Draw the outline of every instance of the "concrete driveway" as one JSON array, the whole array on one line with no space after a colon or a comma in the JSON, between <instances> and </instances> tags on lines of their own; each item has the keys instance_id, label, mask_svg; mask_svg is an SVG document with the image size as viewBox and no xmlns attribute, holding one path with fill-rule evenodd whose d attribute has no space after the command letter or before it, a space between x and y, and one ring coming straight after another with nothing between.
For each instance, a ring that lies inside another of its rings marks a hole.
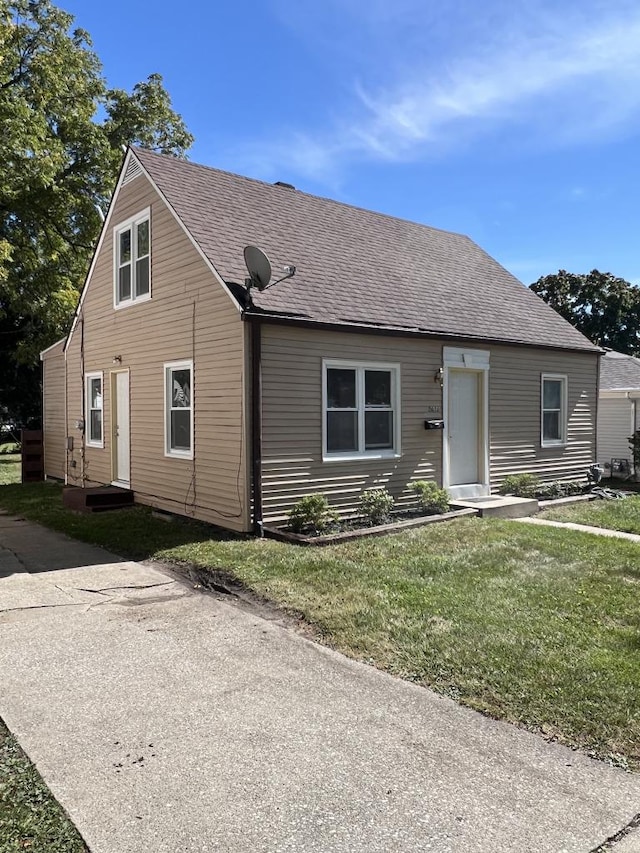
<instances>
[{"instance_id":1,"label":"concrete driveway","mask_svg":"<svg viewBox=\"0 0 640 853\"><path fill-rule=\"evenodd\" d=\"M158 567L127 562L22 521L0 515L0 712L95 853L241 853L389 853L393 851L589 853L628 824L640 810L640 779L508 725L491 721L429 691L398 680L314 644L283 625L190 588ZM640 848L632 831L619 842L626 853Z\"/></svg>"}]
</instances>

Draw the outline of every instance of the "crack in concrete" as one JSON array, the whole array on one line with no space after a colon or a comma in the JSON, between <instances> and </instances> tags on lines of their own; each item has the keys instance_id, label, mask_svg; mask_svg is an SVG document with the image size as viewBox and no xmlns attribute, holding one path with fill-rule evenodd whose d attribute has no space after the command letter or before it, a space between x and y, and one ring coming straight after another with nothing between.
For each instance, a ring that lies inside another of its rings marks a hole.
<instances>
[{"instance_id":1,"label":"crack in concrete","mask_svg":"<svg viewBox=\"0 0 640 853\"><path fill-rule=\"evenodd\" d=\"M100 594L105 594L110 591L131 590L142 590L173 585L178 582L173 580L169 581L142 585L125 585L101 588L99 589L77 588L72 588L75 590L81 592Z\"/></svg>"},{"instance_id":2,"label":"crack in concrete","mask_svg":"<svg viewBox=\"0 0 640 853\"><path fill-rule=\"evenodd\" d=\"M73 598L67 590L62 587L58 584L54 584L55 588L57 589L63 594L69 598L73 603Z\"/></svg>"},{"instance_id":3,"label":"crack in concrete","mask_svg":"<svg viewBox=\"0 0 640 853\"><path fill-rule=\"evenodd\" d=\"M0 609L0 615L5 613L43 609L47 609L63 607L88 607L87 602L75 602L72 601L68 602L51 604L29 605L17 607L5 608Z\"/></svg>"},{"instance_id":4,"label":"crack in concrete","mask_svg":"<svg viewBox=\"0 0 640 853\"><path fill-rule=\"evenodd\" d=\"M54 587L69 599L68 601L48 604L28 605L0 608L0 615L6 613L63 607L83 607L89 610L97 606L108 603L114 600L114 596L108 593L124 590L142 590L175 585L178 581L170 580L170 581L141 585L128 585L109 587L98 589L91 589L79 587L71 587L66 589L58 584L53 584ZM91 603L74 601L72 595L67 589L101 596L107 600Z\"/></svg>"},{"instance_id":5,"label":"crack in concrete","mask_svg":"<svg viewBox=\"0 0 640 853\"><path fill-rule=\"evenodd\" d=\"M605 840L602 844L593 849L588 853L605 853L614 849L615 845L626 837L631 834L632 831L640 826L640 813L638 813L619 831Z\"/></svg>"},{"instance_id":6,"label":"crack in concrete","mask_svg":"<svg viewBox=\"0 0 640 853\"><path fill-rule=\"evenodd\" d=\"M10 554L17 562L22 568L26 572L28 572L26 565L23 561L18 555L18 553L14 551L6 545L2 544L0 548Z\"/></svg>"},{"instance_id":7,"label":"crack in concrete","mask_svg":"<svg viewBox=\"0 0 640 853\"><path fill-rule=\"evenodd\" d=\"M83 587L73 587L79 592L109 592L110 590L129 589L153 589L158 586L170 586L178 581L162 581L158 583L136 584L126 584L122 586L103 586L98 589L83 589Z\"/></svg>"}]
</instances>

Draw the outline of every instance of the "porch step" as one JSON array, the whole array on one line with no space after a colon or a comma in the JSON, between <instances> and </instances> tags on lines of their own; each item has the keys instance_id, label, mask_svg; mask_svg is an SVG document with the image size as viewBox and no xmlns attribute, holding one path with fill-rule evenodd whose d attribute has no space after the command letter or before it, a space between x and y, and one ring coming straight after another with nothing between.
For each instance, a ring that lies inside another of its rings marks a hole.
<instances>
[{"instance_id":1,"label":"porch step","mask_svg":"<svg viewBox=\"0 0 640 853\"><path fill-rule=\"evenodd\" d=\"M110 486L83 488L71 486L63 488L63 505L74 510L84 512L99 512L132 506L134 502L134 495L131 490Z\"/></svg>"},{"instance_id":2,"label":"porch step","mask_svg":"<svg viewBox=\"0 0 640 853\"><path fill-rule=\"evenodd\" d=\"M539 511L538 499L532 498L524 498L511 496L493 495L452 501L451 508L473 508L478 510L480 516L510 518L518 518L533 515Z\"/></svg>"}]
</instances>

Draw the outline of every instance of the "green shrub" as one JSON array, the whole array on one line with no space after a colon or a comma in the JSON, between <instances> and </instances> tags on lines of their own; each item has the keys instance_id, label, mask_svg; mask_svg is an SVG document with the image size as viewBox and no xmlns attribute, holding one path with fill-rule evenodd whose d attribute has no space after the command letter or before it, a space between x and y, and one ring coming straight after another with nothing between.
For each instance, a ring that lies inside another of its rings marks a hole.
<instances>
[{"instance_id":1,"label":"green shrub","mask_svg":"<svg viewBox=\"0 0 640 853\"><path fill-rule=\"evenodd\" d=\"M504 495L510 494L521 497L529 498L534 497L539 484L538 478L534 474L522 473L524 474L508 475L504 479L499 492Z\"/></svg>"},{"instance_id":2,"label":"green shrub","mask_svg":"<svg viewBox=\"0 0 640 853\"><path fill-rule=\"evenodd\" d=\"M577 495L582 494L585 490L584 484L579 481L570 481L564 482L560 481L556 481L551 483L542 483L537 486L535 490L535 496L540 499L551 499Z\"/></svg>"},{"instance_id":3,"label":"green shrub","mask_svg":"<svg viewBox=\"0 0 640 853\"><path fill-rule=\"evenodd\" d=\"M338 522L339 516L336 510L331 509L325 496L321 494L312 494L301 498L289 512L289 526L296 533L320 533L327 529L331 524Z\"/></svg>"},{"instance_id":4,"label":"green shrub","mask_svg":"<svg viewBox=\"0 0 640 853\"><path fill-rule=\"evenodd\" d=\"M415 494L419 508L428 513L443 513L447 511L449 507L449 497L447 491L439 486L434 482L420 480L408 484L408 489Z\"/></svg>"},{"instance_id":5,"label":"green shrub","mask_svg":"<svg viewBox=\"0 0 640 853\"><path fill-rule=\"evenodd\" d=\"M386 488L372 488L364 491L361 495L359 503L361 512L369 521L373 525L382 524L388 521L395 502L393 497L389 494Z\"/></svg>"},{"instance_id":6,"label":"green shrub","mask_svg":"<svg viewBox=\"0 0 640 853\"><path fill-rule=\"evenodd\" d=\"M533 497L546 500L582 494L585 490L585 484L580 481L564 481L542 482L533 474L519 474L506 476L500 489L500 494L512 494L516 496L529 498Z\"/></svg>"},{"instance_id":7,"label":"green shrub","mask_svg":"<svg viewBox=\"0 0 640 853\"><path fill-rule=\"evenodd\" d=\"M634 432L634 434L629 437L629 445L632 453L634 469L638 472L640 469L640 428Z\"/></svg>"}]
</instances>

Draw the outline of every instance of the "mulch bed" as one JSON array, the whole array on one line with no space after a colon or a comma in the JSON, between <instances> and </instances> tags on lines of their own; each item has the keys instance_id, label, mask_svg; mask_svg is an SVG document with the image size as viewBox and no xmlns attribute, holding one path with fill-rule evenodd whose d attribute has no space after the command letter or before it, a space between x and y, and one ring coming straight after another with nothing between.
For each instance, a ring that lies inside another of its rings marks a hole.
<instances>
[{"instance_id":1,"label":"mulch bed","mask_svg":"<svg viewBox=\"0 0 640 853\"><path fill-rule=\"evenodd\" d=\"M436 523L447 521L466 516L473 516L478 515L478 510L471 508L451 511L442 514L422 515L391 521L382 525L363 527L358 519L347 522L349 528L319 535L294 533L285 527L276 527L265 525L263 529L266 536L282 541L300 545L321 546L329 545L357 539L369 536L379 536Z\"/></svg>"}]
</instances>

